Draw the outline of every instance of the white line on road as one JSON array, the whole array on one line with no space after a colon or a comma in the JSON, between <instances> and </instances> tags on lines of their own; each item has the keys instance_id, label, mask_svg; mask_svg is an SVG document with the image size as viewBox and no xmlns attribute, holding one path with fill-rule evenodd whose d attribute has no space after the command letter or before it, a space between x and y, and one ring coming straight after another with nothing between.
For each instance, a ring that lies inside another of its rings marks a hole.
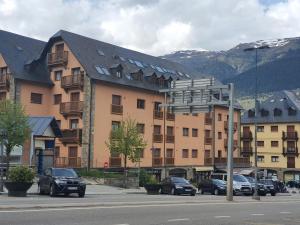
<instances>
[{"instance_id":1,"label":"white line on road","mask_svg":"<svg viewBox=\"0 0 300 225\"><path fill-rule=\"evenodd\" d=\"M266 214L250 214L253 216L264 216Z\"/></svg>"},{"instance_id":2,"label":"white line on road","mask_svg":"<svg viewBox=\"0 0 300 225\"><path fill-rule=\"evenodd\" d=\"M117 225L130 225L128 224L114 224Z\"/></svg>"},{"instance_id":3,"label":"white line on road","mask_svg":"<svg viewBox=\"0 0 300 225\"><path fill-rule=\"evenodd\" d=\"M291 214L291 212L280 212L280 214Z\"/></svg>"},{"instance_id":4,"label":"white line on road","mask_svg":"<svg viewBox=\"0 0 300 225\"><path fill-rule=\"evenodd\" d=\"M231 218L231 216L215 216L215 218Z\"/></svg>"},{"instance_id":5,"label":"white line on road","mask_svg":"<svg viewBox=\"0 0 300 225\"><path fill-rule=\"evenodd\" d=\"M176 219L168 219L168 222L172 222L183 221L188 221L191 219L187 218L180 218Z\"/></svg>"}]
</instances>

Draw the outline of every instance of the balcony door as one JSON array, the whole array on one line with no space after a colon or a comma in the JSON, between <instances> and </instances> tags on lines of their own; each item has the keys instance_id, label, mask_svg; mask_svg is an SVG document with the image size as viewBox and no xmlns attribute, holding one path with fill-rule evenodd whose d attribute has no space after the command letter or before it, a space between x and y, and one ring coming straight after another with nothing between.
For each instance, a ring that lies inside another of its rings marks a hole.
<instances>
[{"instance_id":1,"label":"balcony door","mask_svg":"<svg viewBox=\"0 0 300 225\"><path fill-rule=\"evenodd\" d=\"M80 93L78 92L74 92L70 94L70 101L73 102L79 102L80 100Z\"/></svg>"},{"instance_id":2,"label":"balcony door","mask_svg":"<svg viewBox=\"0 0 300 225\"><path fill-rule=\"evenodd\" d=\"M294 132L295 131L295 127L292 125L288 125L287 128L287 132Z\"/></svg>"},{"instance_id":3,"label":"balcony door","mask_svg":"<svg viewBox=\"0 0 300 225\"><path fill-rule=\"evenodd\" d=\"M295 168L295 157L287 157L287 168Z\"/></svg>"},{"instance_id":4,"label":"balcony door","mask_svg":"<svg viewBox=\"0 0 300 225\"><path fill-rule=\"evenodd\" d=\"M78 167L77 163L78 153L78 148L74 146L75 147L69 147L68 151L68 155L69 167Z\"/></svg>"}]
</instances>

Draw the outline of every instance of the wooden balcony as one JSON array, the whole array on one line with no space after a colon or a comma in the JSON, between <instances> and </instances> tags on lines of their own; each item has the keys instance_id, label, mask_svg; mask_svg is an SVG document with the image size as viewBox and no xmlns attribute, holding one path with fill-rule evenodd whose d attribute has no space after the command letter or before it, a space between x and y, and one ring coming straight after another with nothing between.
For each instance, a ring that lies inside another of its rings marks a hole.
<instances>
[{"instance_id":1,"label":"wooden balcony","mask_svg":"<svg viewBox=\"0 0 300 225\"><path fill-rule=\"evenodd\" d=\"M59 158L55 158L55 167L62 168L80 168L81 166L81 158L79 157L70 158L64 157L57 157Z\"/></svg>"},{"instance_id":2,"label":"wooden balcony","mask_svg":"<svg viewBox=\"0 0 300 225\"><path fill-rule=\"evenodd\" d=\"M63 65L65 66L68 62L68 51L61 51L63 52L49 53L48 54L48 66L58 66Z\"/></svg>"},{"instance_id":3,"label":"wooden balcony","mask_svg":"<svg viewBox=\"0 0 300 225\"><path fill-rule=\"evenodd\" d=\"M212 118L208 117L205 117L205 125L212 125Z\"/></svg>"},{"instance_id":4,"label":"wooden balcony","mask_svg":"<svg viewBox=\"0 0 300 225\"><path fill-rule=\"evenodd\" d=\"M162 166L162 161L163 161L161 157L153 157L152 160L152 166L154 167L158 167Z\"/></svg>"},{"instance_id":5,"label":"wooden balcony","mask_svg":"<svg viewBox=\"0 0 300 225\"><path fill-rule=\"evenodd\" d=\"M283 147L282 155L283 154L285 156L297 156L297 157L299 156L298 147Z\"/></svg>"},{"instance_id":6,"label":"wooden balcony","mask_svg":"<svg viewBox=\"0 0 300 225\"><path fill-rule=\"evenodd\" d=\"M82 129L64 129L66 130L62 130L62 138L61 136L60 141L64 144L81 144L82 140Z\"/></svg>"},{"instance_id":7,"label":"wooden balcony","mask_svg":"<svg viewBox=\"0 0 300 225\"><path fill-rule=\"evenodd\" d=\"M174 121L175 119L175 114L174 113L170 113L168 112L166 116L166 119L170 121Z\"/></svg>"},{"instance_id":8,"label":"wooden balcony","mask_svg":"<svg viewBox=\"0 0 300 225\"><path fill-rule=\"evenodd\" d=\"M227 158L214 158L214 165L213 165L212 158L204 158L204 165L206 166L215 166L219 167L226 168L227 164ZM234 168L246 168L251 166L250 163L250 158L246 158L240 157L238 158L233 158L233 164Z\"/></svg>"},{"instance_id":9,"label":"wooden balcony","mask_svg":"<svg viewBox=\"0 0 300 225\"><path fill-rule=\"evenodd\" d=\"M122 115L123 115L123 106L121 105L116 105L112 104L111 107L111 114Z\"/></svg>"},{"instance_id":10,"label":"wooden balcony","mask_svg":"<svg viewBox=\"0 0 300 225\"><path fill-rule=\"evenodd\" d=\"M238 147L238 141L237 140L233 140L233 147L236 148ZM224 139L224 147L227 148L228 148L228 139Z\"/></svg>"},{"instance_id":11,"label":"wooden balcony","mask_svg":"<svg viewBox=\"0 0 300 225\"><path fill-rule=\"evenodd\" d=\"M122 162L121 157L110 157L109 162L109 166L112 167L121 167L122 166Z\"/></svg>"},{"instance_id":12,"label":"wooden balcony","mask_svg":"<svg viewBox=\"0 0 300 225\"><path fill-rule=\"evenodd\" d=\"M245 157L250 156L254 155L253 154L253 148L251 147L242 147L241 150L241 155Z\"/></svg>"},{"instance_id":13,"label":"wooden balcony","mask_svg":"<svg viewBox=\"0 0 300 225\"><path fill-rule=\"evenodd\" d=\"M175 139L175 136L173 135L166 135L166 143L174 143Z\"/></svg>"},{"instance_id":14,"label":"wooden balcony","mask_svg":"<svg viewBox=\"0 0 300 225\"><path fill-rule=\"evenodd\" d=\"M172 156L172 158L170 157L166 157L165 160L165 164L169 166L173 166L174 164L175 160Z\"/></svg>"},{"instance_id":15,"label":"wooden balcony","mask_svg":"<svg viewBox=\"0 0 300 225\"><path fill-rule=\"evenodd\" d=\"M292 132L284 132L283 130L282 135L282 139L285 140L293 140L298 141L298 133L296 131Z\"/></svg>"},{"instance_id":16,"label":"wooden balcony","mask_svg":"<svg viewBox=\"0 0 300 225\"><path fill-rule=\"evenodd\" d=\"M163 135L161 134L153 134L153 142L156 143L162 143L163 141Z\"/></svg>"},{"instance_id":17,"label":"wooden balcony","mask_svg":"<svg viewBox=\"0 0 300 225\"><path fill-rule=\"evenodd\" d=\"M75 101L73 102L69 102L61 103L60 106L60 113L64 116L82 116L84 103L83 101Z\"/></svg>"},{"instance_id":18,"label":"wooden balcony","mask_svg":"<svg viewBox=\"0 0 300 225\"><path fill-rule=\"evenodd\" d=\"M153 112L153 117L154 119L158 119L162 120L163 118L163 111L159 111L155 110Z\"/></svg>"},{"instance_id":19,"label":"wooden balcony","mask_svg":"<svg viewBox=\"0 0 300 225\"><path fill-rule=\"evenodd\" d=\"M252 141L253 140L253 136L251 131L247 132L245 132L241 134L241 140L247 140Z\"/></svg>"},{"instance_id":20,"label":"wooden balcony","mask_svg":"<svg viewBox=\"0 0 300 225\"><path fill-rule=\"evenodd\" d=\"M224 129L227 130L228 130L228 121L224 121ZM234 130L235 132L238 128L238 123L236 122L234 122L233 126L234 124Z\"/></svg>"},{"instance_id":21,"label":"wooden balcony","mask_svg":"<svg viewBox=\"0 0 300 225\"><path fill-rule=\"evenodd\" d=\"M83 73L79 75L71 75L62 77L61 83L61 87L67 91L73 89L81 89L82 91L84 84L84 77Z\"/></svg>"},{"instance_id":22,"label":"wooden balcony","mask_svg":"<svg viewBox=\"0 0 300 225\"><path fill-rule=\"evenodd\" d=\"M9 91L10 81L10 74L6 74L4 75L0 75L0 91Z\"/></svg>"},{"instance_id":23,"label":"wooden balcony","mask_svg":"<svg viewBox=\"0 0 300 225\"><path fill-rule=\"evenodd\" d=\"M212 138L210 137L205 137L204 140L204 144L207 145L212 145Z\"/></svg>"}]
</instances>

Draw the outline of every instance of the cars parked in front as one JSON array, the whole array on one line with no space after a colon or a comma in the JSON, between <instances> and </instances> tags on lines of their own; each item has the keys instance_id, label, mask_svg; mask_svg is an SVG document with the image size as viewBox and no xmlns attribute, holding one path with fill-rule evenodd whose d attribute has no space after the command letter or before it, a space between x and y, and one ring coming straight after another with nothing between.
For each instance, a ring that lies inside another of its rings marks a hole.
<instances>
[{"instance_id":1,"label":"cars parked in front","mask_svg":"<svg viewBox=\"0 0 300 225\"><path fill-rule=\"evenodd\" d=\"M277 195L276 194L276 190L273 183L272 179L260 179L260 183L264 184L265 188L266 188L266 192L269 193L273 196Z\"/></svg>"},{"instance_id":2,"label":"cars parked in front","mask_svg":"<svg viewBox=\"0 0 300 225\"><path fill-rule=\"evenodd\" d=\"M287 182L286 185L287 187L292 188L300 188L300 181L295 180L291 180Z\"/></svg>"},{"instance_id":3,"label":"cars parked in front","mask_svg":"<svg viewBox=\"0 0 300 225\"><path fill-rule=\"evenodd\" d=\"M184 194L188 195L195 196L197 190L196 189L189 181L183 178L179 177L168 177L161 181L161 193L164 194L179 195Z\"/></svg>"},{"instance_id":4,"label":"cars parked in front","mask_svg":"<svg viewBox=\"0 0 300 225\"><path fill-rule=\"evenodd\" d=\"M218 179L208 179L206 180L202 180L198 185L198 190L200 194L209 193L216 195L226 194L226 182L222 180Z\"/></svg>"},{"instance_id":5,"label":"cars parked in front","mask_svg":"<svg viewBox=\"0 0 300 225\"><path fill-rule=\"evenodd\" d=\"M249 181L242 175L238 174L234 174L233 177L233 194L236 195L240 194L245 195L252 195L252 187Z\"/></svg>"},{"instance_id":6,"label":"cars parked in front","mask_svg":"<svg viewBox=\"0 0 300 225\"><path fill-rule=\"evenodd\" d=\"M85 195L86 185L84 182L77 174L73 169L63 168L49 168L44 171L44 174L39 177L38 185L40 194L48 194L53 197L59 194L63 194L68 195L72 193L77 193L79 197L84 197Z\"/></svg>"},{"instance_id":7,"label":"cars parked in front","mask_svg":"<svg viewBox=\"0 0 300 225\"><path fill-rule=\"evenodd\" d=\"M257 191L258 195L265 196L267 192L265 185L261 183L258 180L257 185ZM252 192L254 195L255 189L255 180L254 178L249 176L245 176L246 179L248 180L252 187Z\"/></svg>"}]
</instances>

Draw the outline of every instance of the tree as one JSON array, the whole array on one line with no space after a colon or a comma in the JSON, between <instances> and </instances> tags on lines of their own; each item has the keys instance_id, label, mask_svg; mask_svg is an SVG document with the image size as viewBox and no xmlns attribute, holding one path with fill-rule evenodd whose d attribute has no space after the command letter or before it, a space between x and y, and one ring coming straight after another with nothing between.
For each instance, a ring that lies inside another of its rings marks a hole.
<instances>
[{"instance_id":1,"label":"tree","mask_svg":"<svg viewBox=\"0 0 300 225\"><path fill-rule=\"evenodd\" d=\"M23 108L20 104L7 100L3 100L5 101L0 101L0 129L3 134L0 138L0 142L4 144L5 149L6 159L6 173L8 176L10 156L12 151L14 147L23 145L27 138L29 138L30 128L28 122L28 118L25 113Z\"/></svg>"},{"instance_id":2,"label":"tree","mask_svg":"<svg viewBox=\"0 0 300 225\"><path fill-rule=\"evenodd\" d=\"M121 155L124 161L123 166L124 164L124 182L125 182L127 175L127 164L128 160L134 163L140 161L141 151L143 149L147 146L142 135L138 132L136 121L129 118L121 122L119 126L113 128L110 135L108 142L106 144L110 151L112 155ZM123 184L126 188L126 183Z\"/></svg>"}]
</instances>

